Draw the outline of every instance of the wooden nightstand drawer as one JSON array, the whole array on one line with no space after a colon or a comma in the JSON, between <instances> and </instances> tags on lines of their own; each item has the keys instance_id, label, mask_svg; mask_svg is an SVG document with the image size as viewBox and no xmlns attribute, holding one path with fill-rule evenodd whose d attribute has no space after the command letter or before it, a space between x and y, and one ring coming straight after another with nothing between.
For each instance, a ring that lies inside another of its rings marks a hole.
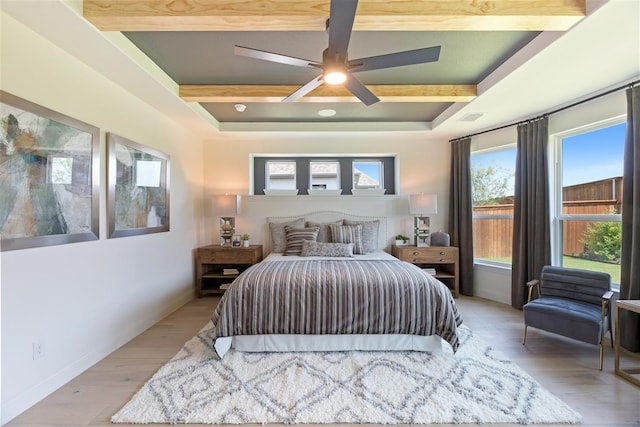
<instances>
[{"instance_id":1,"label":"wooden nightstand drawer","mask_svg":"<svg viewBox=\"0 0 640 427\"><path fill-rule=\"evenodd\" d=\"M223 264L227 263L232 264L236 263L241 264L253 264L259 262L262 257L262 245L254 245L247 248L241 247L227 247L221 246L217 247L213 246L198 248L198 261L205 263L216 263Z\"/></svg>"},{"instance_id":2,"label":"wooden nightstand drawer","mask_svg":"<svg viewBox=\"0 0 640 427\"><path fill-rule=\"evenodd\" d=\"M458 278L459 271L458 264L459 251L457 247L434 247L400 246L392 245L392 254L399 259L416 265L424 269L441 281L447 282L452 291L454 298L458 296L459 289Z\"/></svg>"},{"instance_id":3,"label":"wooden nightstand drawer","mask_svg":"<svg viewBox=\"0 0 640 427\"><path fill-rule=\"evenodd\" d=\"M457 248L439 248L431 247L429 248L414 248L415 250L405 252L405 255L408 255L408 259L410 262L425 263L452 263L457 261ZM428 249L430 250L423 250Z\"/></svg>"}]
</instances>

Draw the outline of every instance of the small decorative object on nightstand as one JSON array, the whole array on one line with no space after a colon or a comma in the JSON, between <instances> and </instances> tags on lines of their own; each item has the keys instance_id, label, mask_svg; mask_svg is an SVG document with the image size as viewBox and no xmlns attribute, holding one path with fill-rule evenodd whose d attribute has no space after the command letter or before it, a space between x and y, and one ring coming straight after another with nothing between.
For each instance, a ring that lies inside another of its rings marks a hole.
<instances>
[{"instance_id":1,"label":"small decorative object on nightstand","mask_svg":"<svg viewBox=\"0 0 640 427\"><path fill-rule=\"evenodd\" d=\"M458 262L459 256L459 251L457 247L428 247L402 246L392 245L392 255L403 261L409 262L418 266L444 283L451 289L454 298L457 298L459 294L459 266Z\"/></svg>"},{"instance_id":2,"label":"small decorative object on nightstand","mask_svg":"<svg viewBox=\"0 0 640 427\"><path fill-rule=\"evenodd\" d=\"M438 231L431 234L431 246L449 247L450 245L450 235L441 231Z\"/></svg>"},{"instance_id":3,"label":"small decorative object on nightstand","mask_svg":"<svg viewBox=\"0 0 640 427\"><path fill-rule=\"evenodd\" d=\"M235 229L235 219L234 215L238 212L238 196L234 195L215 195L212 200L212 210L216 213L220 215L219 223L220 231L220 245L232 245L232 239Z\"/></svg>"},{"instance_id":4,"label":"small decorative object on nightstand","mask_svg":"<svg viewBox=\"0 0 640 427\"><path fill-rule=\"evenodd\" d=\"M201 297L207 294L223 294L230 283L243 271L252 265L261 261L263 254L262 245L251 245L247 247L238 247L228 246L210 245L196 249L196 296Z\"/></svg>"},{"instance_id":5,"label":"small decorative object on nightstand","mask_svg":"<svg viewBox=\"0 0 640 427\"><path fill-rule=\"evenodd\" d=\"M414 194L409 196L409 210L410 214L417 214L421 215L426 214L433 214L437 213L437 194ZM414 219L415 241L417 247L425 247L429 246L430 222L430 218L425 216L416 216Z\"/></svg>"}]
</instances>

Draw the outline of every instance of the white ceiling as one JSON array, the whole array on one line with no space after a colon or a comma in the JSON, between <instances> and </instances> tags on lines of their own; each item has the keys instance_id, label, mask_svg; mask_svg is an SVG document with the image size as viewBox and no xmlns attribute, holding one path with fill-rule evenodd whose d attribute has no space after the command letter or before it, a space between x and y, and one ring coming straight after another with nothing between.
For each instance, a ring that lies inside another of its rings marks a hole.
<instances>
[{"instance_id":1,"label":"white ceiling","mask_svg":"<svg viewBox=\"0 0 640 427\"><path fill-rule=\"evenodd\" d=\"M318 123L220 123L197 103L186 103L178 97L178 84L119 32L101 32L83 18L81 0L68 1L34 0L3 0L0 4L1 9L89 65L154 107L184 124L207 140L222 132L247 131L420 131L439 138L453 138L532 117L636 79L640 78L640 0L587 1L587 16L567 32L543 32L509 59L478 83L478 95L472 102L452 104L430 122L364 123L360 122ZM473 113L486 113L474 122L460 122L461 118Z\"/></svg>"}]
</instances>

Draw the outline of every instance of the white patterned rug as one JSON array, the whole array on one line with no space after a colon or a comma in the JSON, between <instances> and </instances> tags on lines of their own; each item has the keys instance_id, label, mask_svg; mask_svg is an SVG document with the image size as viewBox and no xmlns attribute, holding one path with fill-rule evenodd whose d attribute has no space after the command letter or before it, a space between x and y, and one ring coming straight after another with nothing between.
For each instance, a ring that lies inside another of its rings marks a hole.
<instances>
[{"instance_id":1,"label":"white patterned rug","mask_svg":"<svg viewBox=\"0 0 640 427\"><path fill-rule=\"evenodd\" d=\"M545 389L516 365L474 336L468 327L461 327L461 347L453 357L450 351L440 355L412 352L242 353L231 350L222 360L217 360L210 347L210 322L199 334L187 342L178 354L157 372L111 420L115 423L203 423L209 424L326 423L426 424L433 423L574 423L580 421L580 415Z\"/></svg>"}]
</instances>

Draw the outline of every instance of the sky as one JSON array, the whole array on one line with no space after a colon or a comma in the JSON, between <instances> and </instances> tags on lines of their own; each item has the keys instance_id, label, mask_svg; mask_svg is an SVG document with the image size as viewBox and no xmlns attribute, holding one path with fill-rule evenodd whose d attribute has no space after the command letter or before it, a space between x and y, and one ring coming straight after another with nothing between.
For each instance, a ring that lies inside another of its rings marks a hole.
<instances>
[{"instance_id":1,"label":"sky","mask_svg":"<svg viewBox=\"0 0 640 427\"><path fill-rule=\"evenodd\" d=\"M620 176L623 172L623 153L626 127L626 123L615 125L563 139L563 175L562 180L563 186L567 186ZM513 150L503 150L473 155L472 160L473 164L481 167L496 166L515 171L515 146Z\"/></svg>"},{"instance_id":2,"label":"sky","mask_svg":"<svg viewBox=\"0 0 640 427\"><path fill-rule=\"evenodd\" d=\"M623 174L623 155L626 127L626 123L617 125L563 139L563 186L572 185L620 176Z\"/></svg>"}]
</instances>

